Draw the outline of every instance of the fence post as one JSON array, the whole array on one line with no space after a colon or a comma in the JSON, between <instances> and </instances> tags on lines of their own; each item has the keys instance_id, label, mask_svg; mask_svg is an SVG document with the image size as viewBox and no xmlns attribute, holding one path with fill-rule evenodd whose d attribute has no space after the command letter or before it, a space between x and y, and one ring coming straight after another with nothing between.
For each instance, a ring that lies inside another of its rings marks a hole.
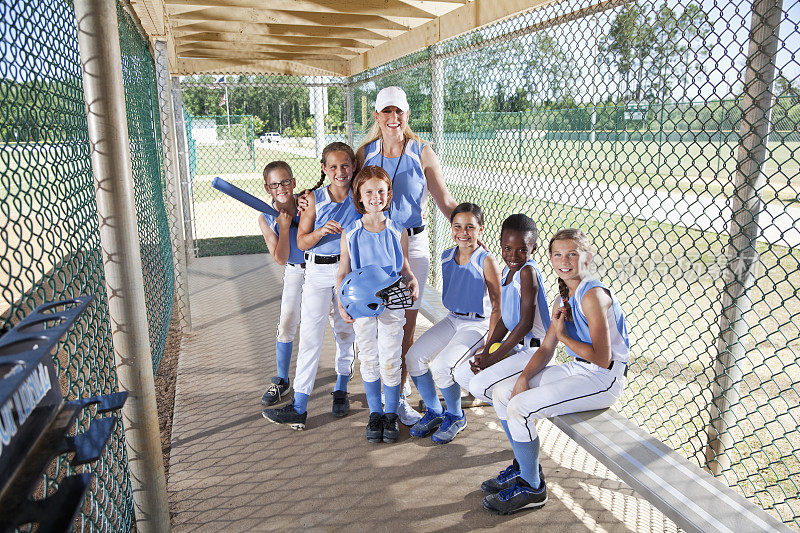
<instances>
[{"instance_id":1,"label":"fence post","mask_svg":"<svg viewBox=\"0 0 800 533\"><path fill-rule=\"evenodd\" d=\"M177 158L179 173L179 185L182 209L184 236L188 263L189 252L191 248L191 256L196 256L196 246L194 241L191 212L190 175L190 169L188 147L188 133L184 117L180 79L176 75L172 80L172 96L177 152Z\"/></svg>"},{"instance_id":2,"label":"fence post","mask_svg":"<svg viewBox=\"0 0 800 533\"><path fill-rule=\"evenodd\" d=\"M344 89L345 100L346 120L345 126L346 128L347 144L354 147L354 130L355 128L353 90L352 86L348 80L347 84Z\"/></svg>"},{"instance_id":3,"label":"fence post","mask_svg":"<svg viewBox=\"0 0 800 533\"><path fill-rule=\"evenodd\" d=\"M181 329L188 331L191 327L191 318L189 301L188 278L185 233L183 226L183 211L181 203L181 193L179 172L176 151L176 138L167 46L165 40L154 40L154 45L159 104L166 184L166 198L168 206L169 225L176 282L175 287L179 318Z\"/></svg>"},{"instance_id":4,"label":"fence post","mask_svg":"<svg viewBox=\"0 0 800 533\"><path fill-rule=\"evenodd\" d=\"M433 45L429 47L431 60L431 96L432 100L431 117L431 125L434 151L438 154L441 161L444 157L444 144L443 140L444 120L444 83L443 60L439 54L437 45ZM448 222L438 209L434 208L432 216L435 220L431 240L434 244L434 258L438 257L444 249L444 243L448 241L445 237L449 231L449 226ZM440 281L439 270L434 266L433 271L433 284L439 288ZM431 261L436 265L439 261Z\"/></svg>"},{"instance_id":5,"label":"fence post","mask_svg":"<svg viewBox=\"0 0 800 533\"><path fill-rule=\"evenodd\" d=\"M706 466L715 476L731 467L730 455L726 453L734 444L730 429L738 424L733 408L740 402L739 389L743 374L740 363L746 354L743 339L749 332L746 317L752 306L748 293L755 283L755 267L758 261L757 240L759 233L758 217L763 208L760 190L765 182L763 167L766 157L773 97L772 90L778 41L778 30L782 13L782 0L757 0L753 3L750 36L750 42L746 67L735 184L731 201L732 213L725 285L722 302L722 311L712 387L712 402L710 406L710 423L707 431Z\"/></svg>"},{"instance_id":6,"label":"fence post","mask_svg":"<svg viewBox=\"0 0 800 533\"><path fill-rule=\"evenodd\" d=\"M99 230L118 384L120 390L129 391L129 398L122 411L137 527L139 532L168 531L170 526L165 477L159 431L138 232L123 80L116 0L76 0L74 4L80 56L99 223Z\"/></svg>"}]
</instances>

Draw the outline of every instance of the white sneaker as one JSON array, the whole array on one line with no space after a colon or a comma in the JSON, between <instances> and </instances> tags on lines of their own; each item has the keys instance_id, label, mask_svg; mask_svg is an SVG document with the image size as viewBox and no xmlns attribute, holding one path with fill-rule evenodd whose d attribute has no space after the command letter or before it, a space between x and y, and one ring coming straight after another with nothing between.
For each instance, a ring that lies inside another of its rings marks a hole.
<instances>
[{"instance_id":1,"label":"white sneaker","mask_svg":"<svg viewBox=\"0 0 800 533\"><path fill-rule=\"evenodd\" d=\"M414 425L423 417L420 413L413 409L404 397L401 396L398 407L398 416L401 423L409 427Z\"/></svg>"}]
</instances>

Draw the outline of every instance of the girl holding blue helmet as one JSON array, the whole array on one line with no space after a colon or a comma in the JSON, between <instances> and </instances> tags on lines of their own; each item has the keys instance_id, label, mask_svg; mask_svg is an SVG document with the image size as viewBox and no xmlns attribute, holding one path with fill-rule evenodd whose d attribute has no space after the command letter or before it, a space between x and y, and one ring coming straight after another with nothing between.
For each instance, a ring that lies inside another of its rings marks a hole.
<instances>
[{"instance_id":1,"label":"girl holding blue helmet","mask_svg":"<svg viewBox=\"0 0 800 533\"><path fill-rule=\"evenodd\" d=\"M372 290L364 292L363 307L356 304L350 307L353 317L345 310L340 297L339 314L348 322L353 322L361 371L370 412L370 416L365 436L369 442L396 442L399 432L397 409L400 398L403 327L405 323L404 309L385 308L380 312L383 305L374 299L374 294L385 284L402 276L413 301L418 297L418 282L411 270L408 258L408 236L403 227L386 216L385 212L390 206L392 195L392 182L385 170L376 166L367 166L359 172L353 182L353 196L356 209L363 217L344 228L341 239L341 256L337 285L341 294L341 285L350 272L359 270L365 276L359 282L374 286ZM385 410L381 401L381 388L382 384L385 396Z\"/></svg>"}]
</instances>

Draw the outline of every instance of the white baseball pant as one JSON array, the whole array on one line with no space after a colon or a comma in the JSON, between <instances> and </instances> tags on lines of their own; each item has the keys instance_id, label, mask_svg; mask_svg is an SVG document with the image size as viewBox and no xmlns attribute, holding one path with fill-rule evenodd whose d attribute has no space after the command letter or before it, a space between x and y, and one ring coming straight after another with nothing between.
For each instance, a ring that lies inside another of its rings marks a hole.
<instances>
[{"instance_id":1,"label":"white baseball pant","mask_svg":"<svg viewBox=\"0 0 800 533\"><path fill-rule=\"evenodd\" d=\"M409 374L413 377L421 376L428 371L429 365L436 385L442 390L454 384L453 369L460 364L468 359L479 349L484 345L489 325L489 319L470 319L466 317L462 318L450 313L447 317L435 324L419 337L406 354L406 363Z\"/></svg>"},{"instance_id":2,"label":"white baseball pant","mask_svg":"<svg viewBox=\"0 0 800 533\"><path fill-rule=\"evenodd\" d=\"M430 266L430 256L428 234L427 229L418 234L409 236L409 241L408 250L410 267L412 272L418 281L419 293L419 297L409 309L419 311L427 279Z\"/></svg>"},{"instance_id":3,"label":"white baseball pant","mask_svg":"<svg viewBox=\"0 0 800 533\"><path fill-rule=\"evenodd\" d=\"M516 346L508 357L484 369L477 374L473 373L470 366L471 357L455 368L453 374L455 381L459 383L461 387L469 391L475 398L491 403L493 390L498 384L511 379L512 385L529 361L536 349L526 349L521 346Z\"/></svg>"},{"instance_id":4,"label":"white baseball pant","mask_svg":"<svg viewBox=\"0 0 800 533\"><path fill-rule=\"evenodd\" d=\"M516 380L507 380L494 387L493 404L499 418L507 420L512 439L518 442L528 442L534 440L537 436L535 420L563 414L610 407L620 397L625 385L624 375L626 364L616 360L611 370L596 365L573 360L566 363L548 366L543 369L529 381L530 389L511 398L511 393Z\"/></svg>"},{"instance_id":5,"label":"white baseball pant","mask_svg":"<svg viewBox=\"0 0 800 533\"><path fill-rule=\"evenodd\" d=\"M358 350L358 356L362 378L367 382L373 382L381 379L384 386L396 386L400 384L401 378L402 349L403 327L405 323L405 315L404 310L393 310L387 309L377 317L357 318L353 326Z\"/></svg>"},{"instance_id":6,"label":"white baseball pant","mask_svg":"<svg viewBox=\"0 0 800 533\"><path fill-rule=\"evenodd\" d=\"M300 333L294 384L294 391L310 395L312 392L321 353L325 328L333 307L337 305L336 283L339 266L338 262L333 264L319 264L309 261L306 265L306 278L302 289ZM337 350L335 361L335 369L338 375L352 375L354 360L354 346L355 336L352 326L343 320L337 311L333 315L333 327Z\"/></svg>"},{"instance_id":7,"label":"white baseball pant","mask_svg":"<svg viewBox=\"0 0 800 533\"><path fill-rule=\"evenodd\" d=\"M277 328L277 341L284 343L293 342L301 316L300 310L301 304L302 289L305 278L305 270L302 266L287 264L284 268L283 289L281 299L280 316Z\"/></svg>"}]
</instances>

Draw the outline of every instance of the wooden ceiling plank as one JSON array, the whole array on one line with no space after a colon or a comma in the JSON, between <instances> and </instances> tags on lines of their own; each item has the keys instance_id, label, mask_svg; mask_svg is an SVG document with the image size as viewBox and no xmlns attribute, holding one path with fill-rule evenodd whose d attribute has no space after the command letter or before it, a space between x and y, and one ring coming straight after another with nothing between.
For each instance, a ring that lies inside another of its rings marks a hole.
<instances>
[{"instance_id":1,"label":"wooden ceiling plank","mask_svg":"<svg viewBox=\"0 0 800 533\"><path fill-rule=\"evenodd\" d=\"M383 41L372 40L371 43L354 39L307 37L295 36L255 36L229 32L207 32L197 33L185 32L188 34L180 37L180 44L218 42L269 45L314 46L320 48L334 48L339 47L361 51L369 49Z\"/></svg>"},{"instance_id":2,"label":"wooden ceiling plank","mask_svg":"<svg viewBox=\"0 0 800 533\"><path fill-rule=\"evenodd\" d=\"M264 35L320 37L367 39L387 41L399 34L400 32L384 30L380 32L361 28L334 28L318 26L297 26L278 24L266 25L268 24L234 23L218 21L201 22L179 27L173 27L173 34L177 37L188 31L199 32L232 32L247 36L251 35L255 36Z\"/></svg>"},{"instance_id":3,"label":"wooden ceiling plank","mask_svg":"<svg viewBox=\"0 0 800 533\"><path fill-rule=\"evenodd\" d=\"M267 45L226 43L192 43L178 47L178 54L181 56L186 56L186 51L209 51L213 50L234 51L241 53L257 52L294 53L303 54L314 53L339 57L349 59L359 54L360 52L341 47L320 49L316 46Z\"/></svg>"},{"instance_id":4,"label":"wooden ceiling plank","mask_svg":"<svg viewBox=\"0 0 800 533\"><path fill-rule=\"evenodd\" d=\"M295 11L277 11L269 9L259 9L227 7L225 8L207 8L179 14L171 14L170 18L173 28L177 28L187 23L213 21L299 25L329 26L406 31L411 27L425 21L424 19L410 19L409 23L399 23L382 16L366 15L349 15Z\"/></svg>"},{"instance_id":5,"label":"wooden ceiling plank","mask_svg":"<svg viewBox=\"0 0 800 533\"><path fill-rule=\"evenodd\" d=\"M181 59L188 58L229 59L239 59L243 58L253 60L283 60L299 62L304 62L310 60L336 62L346 64L347 60L341 58L335 55L328 55L309 53L272 53L250 52L243 53L235 50L186 50L180 57Z\"/></svg>"},{"instance_id":6,"label":"wooden ceiling plank","mask_svg":"<svg viewBox=\"0 0 800 533\"><path fill-rule=\"evenodd\" d=\"M238 59L234 60L204 59L187 59L178 59L177 75L208 74L251 74L256 73L275 74L291 76L339 76L343 74L336 69L345 69L345 64L325 62L306 62L302 63L287 61Z\"/></svg>"},{"instance_id":7,"label":"wooden ceiling plank","mask_svg":"<svg viewBox=\"0 0 800 533\"><path fill-rule=\"evenodd\" d=\"M204 7L229 7L278 10L283 11L311 11L319 13L362 14L377 14L382 16L432 19L452 9L458 5L466 4L469 0L430 1L432 0L366 0L352 1L330 0L240 0L229 1L221 0L167 0L169 14L178 14Z\"/></svg>"},{"instance_id":8,"label":"wooden ceiling plank","mask_svg":"<svg viewBox=\"0 0 800 533\"><path fill-rule=\"evenodd\" d=\"M500 2L496 0L475 0L470 3L451 11L432 21L415 28L354 58L351 62L350 76L383 64L426 47L509 17L550 3L555 0L504 0Z\"/></svg>"}]
</instances>

